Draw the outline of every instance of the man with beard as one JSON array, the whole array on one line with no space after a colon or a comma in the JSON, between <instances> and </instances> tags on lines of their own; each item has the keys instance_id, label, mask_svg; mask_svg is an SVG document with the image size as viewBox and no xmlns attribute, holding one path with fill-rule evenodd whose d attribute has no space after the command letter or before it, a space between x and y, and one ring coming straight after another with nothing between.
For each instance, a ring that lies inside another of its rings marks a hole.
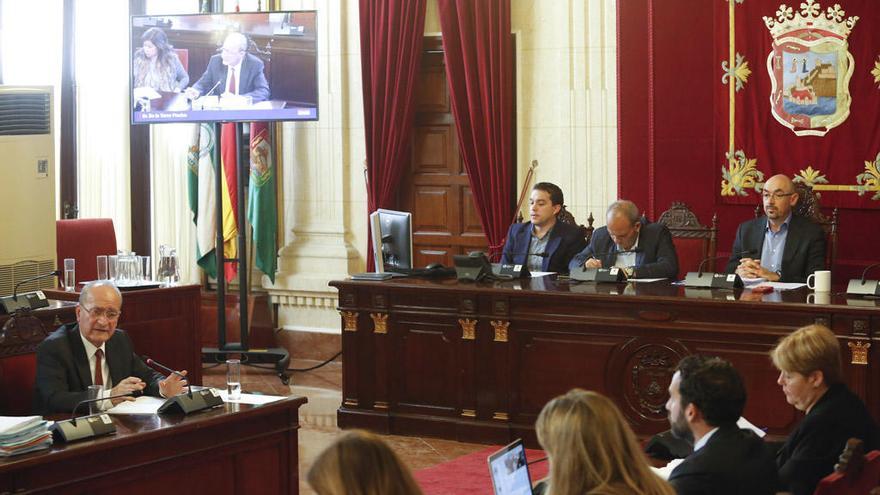
<instances>
[{"instance_id":1,"label":"man with beard","mask_svg":"<svg viewBox=\"0 0 880 495\"><path fill-rule=\"evenodd\" d=\"M742 223L738 228L726 271L739 274L742 278L763 278L769 281L792 282L804 283L811 273L825 268L826 239L822 228L808 219L794 214L792 210L798 199L793 183L787 176L780 174L772 177L764 184L762 196L765 216Z\"/></svg>"},{"instance_id":2,"label":"man with beard","mask_svg":"<svg viewBox=\"0 0 880 495\"><path fill-rule=\"evenodd\" d=\"M679 495L717 494L722 495L758 495L775 493L777 474L773 449L751 430L740 429L736 423L742 412L746 399L746 393L741 377L729 362L719 358L688 356L678 364L669 387L669 399L666 405L672 432L676 437L694 440L694 451L672 471L668 480Z\"/></svg>"}]
</instances>

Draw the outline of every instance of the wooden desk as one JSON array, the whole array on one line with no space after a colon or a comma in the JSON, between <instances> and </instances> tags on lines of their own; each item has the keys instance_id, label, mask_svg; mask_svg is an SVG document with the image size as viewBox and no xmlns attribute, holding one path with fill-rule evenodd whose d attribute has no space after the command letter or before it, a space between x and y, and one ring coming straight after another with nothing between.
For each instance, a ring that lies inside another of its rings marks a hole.
<instances>
[{"instance_id":1,"label":"wooden desk","mask_svg":"<svg viewBox=\"0 0 880 495\"><path fill-rule=\"evenodd\" d=\"M286 399L259 407L232 404L191 415L158 416L154 415L112 416L117 428L115 435L69 444L56 444L49 450L0 461L0 492L113 494L122 492L132 494L181 493L240 494L298 494L298 408L308 400L301 397Z\"/></svg>"},{"instance_id":2,"label":"wooden desk","mask_svg":"<svg viewBox=\"0 0 880 495\"><path fill-rule=\"evenodd\" d=\"M729 359L743 375L748 393L745 417L774 434L786 434L802 416L785 402L767 353L781 337L801 326L819 322L830 326L841 340L845 380L864 399L875 418L880 419L880 341L880 313L875 302L832 296L829 304L807 304L807 290L755 295L750 292L681 288L664 282L623 285L573 284L549 277L484 284L466 284L451 280L397 279L379 282L345 280L331 282L339 291L343 347L343 403L338 412L338 425L402 434L428 434L463 440L502 443L521 436L534 443L533 423L546 401L574 387L596 390L613 398L639 434L651 434L668 428L665 402L673 368L682 357L696 352Z\"/></svg>"},{"instance_id":3,"label":"wooden desk","mask_svg":"<svg viewBox=\"0 0 880 495\"><path fill-rule=\"evenodd\" d=\"M117 328L125 329L133 341L135 352L143 356L148 356L165 365L177 369L186 369L191 383L202 384L201 357L200 296L200 285L189 285L178 287L123 291L122 313ZM74 301L78 299L80 293L50 290L45 292L50 299Z\"/></svg>"}]
</instances>

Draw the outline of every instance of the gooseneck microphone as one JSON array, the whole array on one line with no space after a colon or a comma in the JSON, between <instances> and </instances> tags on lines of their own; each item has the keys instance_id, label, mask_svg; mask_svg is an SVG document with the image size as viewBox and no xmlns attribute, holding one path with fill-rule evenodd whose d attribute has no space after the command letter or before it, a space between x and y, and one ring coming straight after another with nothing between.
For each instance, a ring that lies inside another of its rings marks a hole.
<instances>
[{"instance_id":1,"label":"gooseneck microphone","mask_svg":"<svg viewBox=\"0 0 880 495\"><path fill-rule=\"evenodd\" d=\"M866 276L868 272L870 269L875 267L880 266L880 263L874 263L865 268L862 274L861 279L861 284L865 285L866 281Z\"/></svg>"},{"instance_id":2,"label":"gooseneck microphone","mask_svg":"<svg viewBox=\"0 0 880 495\"><path fill-rule=\"evenodd\" d=\"M61 270L56 270L51 272L33 277L18 282L14 287L12 299L17 302L17 291L20 286L26 283L45 278L52 276L56 276L57 277L61 275Z\"/></svg>"},{"instance_id":3,"label":"gooseneck microphone","mask_svg":"<svg viewBox=\"0 0 880 495\"><path fill-rule=\"evenodd\" d=\"M131 392L127 392L129 393L115 395L93 399L89 399L83 400L77 403L71 412L71 416L70 420L75 427L76 425L76 412L82 405L114 399L119 398L128 397L132 397L135 395Z\"/></svg>"},{"instance_id":4,"label":"gooseneck microphone","mask_svg":"<svg viewBox=\"0 0 880 495\"><path fill-rule=\"evenodd\" d=\"M158 368L171 374L177 375L183 379L186 379L185 375L179 372L159 363L148 357L144 356L146 364L155 368ZM191 397L192 393L191 385L187 379L187 394Z\"/></svg>"},{"instance_id":5,"label":"gooseneck microphone","mask_svg":"<svg viewBox=\"0 0 880 495\"><path fill-rule=\"evenodd\" d=\"M206 93L203 95L201 96L207 96L211 94L220 84L220 83L224 81L221 80L218 80L216 84Z\"/></svg>"},{"instance_id":6,"label":"gooseneck microphone","mask_svg":"<svg viewBox=\"0 0 880 495\"><path fill-rule=\"evenodd\" d=\"M707 257L702 260L698 268L698 272L699 276L703 276L703 268L708 261L721 259L727 257L729 258L735 256L740 258L745 257L749 255L754 255L757 251L749 249L750 250L745 250L734 253L728 256L721 256Z\"/></svg>"}]
</instances>

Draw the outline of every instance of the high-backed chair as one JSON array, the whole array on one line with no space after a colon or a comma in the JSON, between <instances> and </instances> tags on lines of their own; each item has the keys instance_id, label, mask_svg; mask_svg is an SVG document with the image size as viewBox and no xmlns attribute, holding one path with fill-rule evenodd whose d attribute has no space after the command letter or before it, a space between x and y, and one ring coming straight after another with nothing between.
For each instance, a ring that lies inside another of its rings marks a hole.
<instances>
[{"instance_id":1,"label":"high-backed chair","mask_svg":"<svg viewBox=\"0 0 880 495\"><path fill-rule=\"evenodd\" d=\"M0 329L0 407L5 415L31 415L33 410L33 396L36 372L36 355L33 348L47 336L48 331L39 319L29 314L9 316Z\"/></svg>"},{"instance_id":2,"label":"high-backed chair","mask_svg":"<svg viewBox=\"0 0 880 495\"><path fill-rule=\"evenodd\" d=\"M673 202L668 210L661 214L657 222L666 225L672 235L679 261L679 279L683 279L686 273L690 271L697 271L702 261L707 259L704 271L715 272L715 262L717 238L717 213L712 216L711 227L701 224L695 214L682 202Z\"/></svg>"},{"instance_id":3,"label":"high-backed chair","mask_svg":"<svg viewBox=\"0 0 880 495\"><path fill-rule=\"evenodd\" d=\"M588 224L586 226L582 224L578 225L572 213L568 211L565 205L563 205L557 217L557 221L578 227L588 244L589 244L594 228L593 226L594 218L590 212L587 220Z\"/></svg>"},{"instance_id":4,"label":"high-backed chair","mask_svg":"<svg viewBox=\"0 0 880 495\"><path fill-rule=\"evenodd\" d=\"M97 276L97 270L96 255L114 255L117 251L116 237L112 219L106 218L94 218L91 219L56 220L56 247L57 261L59 270L63 270L63 259L73 257L76 261L76 282L96 280Z\"/></svg>"},{"instance_id":5,"label":"high-backed chair","mask_svg":"<svg viewBox=\"0 0 880 495\"><path fill-rule=\"evenodd\" d=\"M820 202L821 194L813 191L811 187L801 182L795 182L794 186L799 198L793 210L795 214L811 219L812 221L821 226L826 235L826 256L825 263L827 268L832 270L833 264L836 259L838 235L838 208L833 208L830 218L822 213ZM763 207L760 205L755 208L755 216L756 218L763 213Z\"/></svg>"},{"instance_id":6,"label":"high-backed chair","mask_svg":"<svg viewBox=\"0 0 880 495\"><path fill-rule=\"evenodd\" d=\"M185 71L188 71L188 49L175 48L174 51L177 55Z\"/></svg>"},{"instance_id":7,"label":"high-backed chair","mask_svg":"<svg viewBox=\"0 0 880 495\"><path fill-rule=\"evenodd\" d=\"M880 451L874 450L865 455L862 439L850 438L835 467L835 471L822 479L817 486L814 495L871 495L880 494Z\"/></svg>"}]
</instances>

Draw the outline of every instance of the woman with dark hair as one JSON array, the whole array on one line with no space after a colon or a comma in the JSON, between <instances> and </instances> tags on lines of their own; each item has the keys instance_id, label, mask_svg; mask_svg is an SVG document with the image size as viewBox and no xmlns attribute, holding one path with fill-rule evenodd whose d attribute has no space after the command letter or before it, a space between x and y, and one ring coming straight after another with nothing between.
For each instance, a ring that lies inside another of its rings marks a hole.
<instances>
[{"instance_id":1,"label":"woman with dark hair","mask_svg":"<svg viewBox=\"0 0 880 495\"><path fill-rule=\"evenodd\" d=\"M162 29L154 27L145 31L141 37L142 46L135 51L132 67L133 73L133 88L149 87L158 91L179 92L188 85L189 77L172 46L168 44L167 36Z\"/></svg>"}]
</instances>

